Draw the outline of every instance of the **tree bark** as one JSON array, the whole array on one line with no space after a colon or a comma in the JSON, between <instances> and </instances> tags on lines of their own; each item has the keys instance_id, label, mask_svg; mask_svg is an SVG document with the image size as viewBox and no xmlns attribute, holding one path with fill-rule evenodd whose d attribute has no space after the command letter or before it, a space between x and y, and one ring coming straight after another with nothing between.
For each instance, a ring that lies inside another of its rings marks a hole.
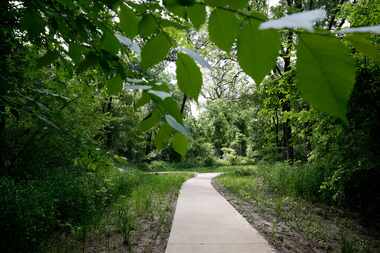
<instances>
[{"instance_id":1,"label":"tree bark","mask_svg":"<svg viewBox=\"0 0 380 253\"><path fill-rule=\"evenodd\" d=\"M105 135L106 141L105 139L106 147L110 149L112 148L113 141L112 138L113 136L112 129L110 125L108 125L105 130L106 131ZM106 105L106 112L112 113L112 97L109 97L108 101Z\"/></svg>"},{"instance_id":2,"label":"tree bark","mask_svg":"<svg viewBox=\"0 0 380 253\"><path fill-rule=\"evenodd\" d=\"M292 132L289 119L288 121L287 119L282 125L283 134L282 139L282 147L283 145L282 155L284 160L289 160L291 163L294 159L294 150L293 146L291 142L292 136ZM287 47L284 53L283 60L284 58L284 71L285 73L291 70L291 63L290 54L293 44L293 32L289 32L288 34L287 41ZM290 102L291 101L287 100L282 104L282 110L283 112L287 112L291 111L291 107Z\"/></svg>"}]
</instances>

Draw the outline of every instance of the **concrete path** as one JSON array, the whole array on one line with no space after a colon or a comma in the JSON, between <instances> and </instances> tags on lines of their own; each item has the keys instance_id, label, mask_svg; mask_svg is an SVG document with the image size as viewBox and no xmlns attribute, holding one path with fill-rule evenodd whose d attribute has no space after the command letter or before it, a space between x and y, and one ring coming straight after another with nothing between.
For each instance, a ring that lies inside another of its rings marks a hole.
<instances>
[{"instance_id":1,"label":"concrete path","mask_svg":"<svg viewBox=\"0 0 380 253\"><path fill-rule=\"evenodd\" d=\"M266 241L211 185L211 179L219 174L217 173L202 173L184 183L179 196L175 213L171 232L165 253L264 253L275 252Z\"/></svg>"}]
</instances>

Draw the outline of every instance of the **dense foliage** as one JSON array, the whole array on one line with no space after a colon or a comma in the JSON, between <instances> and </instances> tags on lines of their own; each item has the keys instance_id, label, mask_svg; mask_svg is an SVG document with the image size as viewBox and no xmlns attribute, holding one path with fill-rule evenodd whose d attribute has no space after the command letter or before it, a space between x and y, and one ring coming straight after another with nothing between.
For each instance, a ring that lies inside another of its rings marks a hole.
<instances>
[{"instance_id":1,"label":"dense foliage","mask_svg":"<svg viewBox=\"0 0 380 253\"><path fill-rule=\"evenodd\" d=\"M239 94L232 98L228 90L221 95L208 100L205 110L194 122L195 135L198 142L209 143L211 152L218 158L229 158L232 163L244 163L263 160L270 161L287 161L296 165L304 164L308 166L294 169L310 172L314 181L311 195L320 201L354 207L358 210L375 215L379 207L379 189L375 180L379 175L379 149L380 137L378 133L379 123L379 66L376 59L369 58L352 48L356 64L357 77L347 110L347 124L343 124L326 113L321 113L302 98L302 89L297 89L297 73L307 71L287 57L295 54L292 39L285 44L283 51L288 52L281 57L283 65L273 72L271 76L255 87L253 92ZM353 4L349 3L335 7L334 22L343 23L346 19L356 25L379 24L378 5L363 0ZM335 65L330 67L338 76L339 75ZM276 11L287 6L284 2ZM324 100L325 106L332 105Z\"/></svg>"},{"instance_id":2,"label":"dense foliage","mask_svg":"<svg viewBox=\"0 0 380 253\"><path fill-rule=\"evenodd\" d=\"M116 167L131 168L132 164L164 166L160 160L183 165L248 164L260 161L287 161L291 164L308 164L298 169L318 171L313 187L315 200L338 204L346 204L374 214L380 199L367 198L369 193L380 193L375 181L379 174L379 94L379 38L369 33L346 33L341 28L376 25L380 23L378 0L342 1L280 1L279 5L270 9L264 0L208 0L120 1L116 0L64 1L0 1L0 71L0 168L1 250L10 252L37 251L50 239L51 234L74 233L92 223L123 194L127 193L143 180L141 175L132 180L116 171ZM292 24L286 15L317 9L306 13L306 23ZM202 108L195 118L191 112L197 102ZM280 27L273 25L284 20L289 24Z\"/></svg>"}]
</instances>

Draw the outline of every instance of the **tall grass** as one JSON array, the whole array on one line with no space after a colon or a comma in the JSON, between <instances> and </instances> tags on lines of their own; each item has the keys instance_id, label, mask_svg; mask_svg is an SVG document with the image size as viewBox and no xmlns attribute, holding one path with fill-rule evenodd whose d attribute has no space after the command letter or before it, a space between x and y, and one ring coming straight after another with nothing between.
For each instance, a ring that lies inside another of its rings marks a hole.
<instances>
[{"instance_id":1,"label":"tall grass","mask_svg":"<svg viewBox=\"0 0 380 253\"><path fill-rule=\"evenodd\" d=\"M62 169L53 171L47 177L26 181L18 181L9 177L0 177L0 215L1 233L0 252L38 252L43 251L54 252L67 247L65 238L69 238L74 241L74 247L78 246L75 241L84 242L93 230L102 230L101 233L107 234L107 229L117 227L123 234L127 242L129 234L135 227L135 220L141 217L159 215L158 202L166 200L164 196L177 193L183 181L191 175L148 175L135 170L131 170L127 172L120 172L116 167L95 172L74 169L68 170ZM114 219L104 219L111 216L117 217Z\"/></svg>"},{"instance_id":2,"label":"tall grass","mask_svg":"<svg viewBox=\"0 0 380 253\"><path fill-rule=\"evenodd\" d=\"M256 180L258 178L263 181L263 185L265 186L267 191L286 196L292 196L301 197L305 199L313 201L322 200L323 196L321 192L321 186L326 178L326 172L319 167L307 165L299 166L292 166L285 163L278 163L274 164L260 164L257 166L253 166L239 167L235 168L233 174L239 177L249 177L250 184L252 185L252 180ZM246 180L241 178L237 180ZM245 184L241 182L240 184Z\"/></svg>"},{"instance_id":3,"label":"tall grass","mask_svg":"<svg viewBox=\"0 0 380 253\"><path fill-rule=\"evenodd\" d=\"M238 197L252 203L252 211L264 214L264 217L271 217L270 221L274 221L278 219L297 231L302 232L305 237L319 247L329 252L378 252L376 251L369 251L369 245L378 245L378 241L372 240L357 229L357 224L348 216L341 215L345 212L334 212L338 209L331 209L320 203L329 203L331 200L331 196L326 198L326 194L323 190L324 183L330 176L329 171L325 171L320 167L313 165L291 166L284 163L278 163L276 164L259 164L255 166L248 166L236 169L231 173L227 173L217 178L217 183L222 185ZM273 224L273 233L276 233L277 226L276 221ZM330 247L335 247L332 251Z\"/></svg>"}]
</instances>

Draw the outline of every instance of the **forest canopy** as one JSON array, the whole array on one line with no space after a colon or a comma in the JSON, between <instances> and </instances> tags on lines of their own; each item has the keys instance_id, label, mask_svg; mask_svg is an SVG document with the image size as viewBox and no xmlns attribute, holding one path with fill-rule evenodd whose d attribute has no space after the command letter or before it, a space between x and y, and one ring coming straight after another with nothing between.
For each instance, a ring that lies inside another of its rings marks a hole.
<instances>
[{"instance_id":1,"label":"forest canopy","mask_svg":"<svg viewBox=\"0 0 380 253\"><path fill-rule=\"evenodd\" d=\"M159 128L168 124L181 135L175 135L173 147L178 151L179 143L178 138L188 135L183 127L178 104L172 96L174 88L168 85L158 76L152 75L152 68L169 57L176 61L176 72L177 86L186 98L197 101L202 85L202 73L195 61L203 61L190 42L184 44L179 37L190 29L207 29L210 40L218 47L229 55L236 58L243 71L250 76L258 85L269 73L279 70L278 57L282 57L284 72L292 64L290 58L297 64L295 83L302 97L317 109L328 113L346 122L347 105L355 80L355 65L349 50L350 45L361 52L375 59L378 55L378 48L366 34L354 33L355 29L341 29L347 17L337 17L337 7L327 5L322 1L311 2L305 5L300 0L289 4L293 9L276 15L289 15L267 23L268 17L260 6L265 6L265 1L261 3L252 3L248 1L207 1L203 2L167 0L162 2L158 1L137 2L101 1L63 1L51 2L37 1L29 2L5 1L3 9L8 10L4 15L9 25L9 29L4 29L4 51L17 44L40 49L36 57L36 68L42 68L58 61L71 65L73 71L79 76L87 70L97 68L103 79L100 86L105 86L110 97L117 95L125 88L141 90L145 100L153 103L151 112L146 116L141 124L142 130L149 130L161 121ZM12 82L5 79L4 94L11 90ZM300 14L296 12L308 9L317 9L312 11L306 11ZM378 28L374 27L368 31L378 32ZM281 40L289 45L283 48ZM316 22L317 26L315 32L313 26ZM201 26L207 22L207 28ZM181 50L182 43L185 48Z\"/></svg>"}]
</instances>

